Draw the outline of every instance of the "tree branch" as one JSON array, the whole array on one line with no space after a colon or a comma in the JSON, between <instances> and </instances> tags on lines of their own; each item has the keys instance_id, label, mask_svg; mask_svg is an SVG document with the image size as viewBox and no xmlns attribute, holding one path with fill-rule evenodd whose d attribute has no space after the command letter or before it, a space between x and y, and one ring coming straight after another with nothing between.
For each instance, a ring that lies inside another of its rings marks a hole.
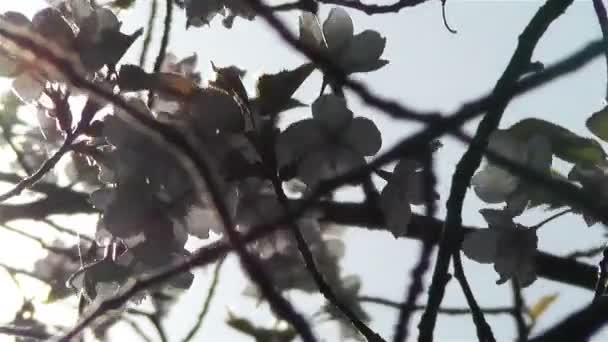
<instances>
[{"instance_id":1,"label":"tree branch","mask_svg":"<svg viewBox=\"0 0 608 342\"><path fill-rule=\"evenodd\" d=\"M52 337L52 335L45 331L42 331L35 328L28 327L10 326L0 326L0 334L4 334L13 336L17 337L34 339L41 340L46 340Z\"/></svg>"},{"instance_id":2,"label":"tree branch","mask_svg":"<svg viewBox=\"0 0 608 342\"><path fill-rule=\"evenodd\" d=\"M358 0L318 0L320 3L337 5L354 9L361 11L369 15L377 14L392 13L397 13L403 9L416 6L423 3L428 0L401 0L397 1L392 4L388 5L366 4Z\"/></svg>"},{"instance_id":3,"label":"tree branch","mask_svg":"<svg viewBox=\"0 0 608 342\"><path fill-rule=\"evenodd\" d=\"M410 311L420 311L425 309L425 306L420 305L408 306L403 303L393 301L383 298L371 296L361 296L357 299L363 303L370 303L375 304L382 305L393 308L402 310L405 308ZM453 315L467 315L471 314L471 308L440 308L439 311L440 314ZM512 314L513 309L509 307L497 307L495 308L486 308L480 309L486 314L494 315L503 314Z\"/></svg>"},{"instance_id":4,"label":"tree branch","mask_svg":"<svg viewBox=\"0 0 608 342\"><path fill-rule=\"evenodd\" d=\"M419 327L420 332L419 341L431 341L436 321L437 311L442 301L445 291L445 279L447 275L451 257L456 253L460 253L459 249L463 233L461 228L462 222L461 212L467 189L474 173L480 165L483 151L487 146L490 135L498 126L509 101L505 99L496 103L484 117L481 122L470 146L457 165L452 180L452 184L447 202L447 216L430 289L427 307L422 317ZM509 64L494 88L493 94L509 94L521 76L528 70L534 48L551 23L567 9L573 0L548 0L537 12L519 38L519 43ZM477 316L476 325L479 332L478 336L482 341L495 340L482 314ZM468 301L476 306L471 295Z\"/></svg>"},{"instance_id":5,"label":"tree branch","mask_svg":"<svg viewBox=\"0 0 608 342\"><path fill-rule=\"evenodd\" d=\"M518 335L517 342L524 342L528 340L528 332L529 330L524 318L524 313L526 309L522 293L521 287L517 281L511 280L511 284L513 296L513 302L514 302L512 315L515 321Z\"/></svg>"},{"instance_id":6,"label":"tree branch","mask_svg":"<svg viewBox=\"0 0 608 342\"><path fill-rule=\"evenodd\" d=\"M606 82L606 95L605 100L608 101L608 19L606 9L604 5L603 0L593 0L593 4L597 19L601 30L605 48L605 59L607 71Z\"/></svg>"}]
</instances>

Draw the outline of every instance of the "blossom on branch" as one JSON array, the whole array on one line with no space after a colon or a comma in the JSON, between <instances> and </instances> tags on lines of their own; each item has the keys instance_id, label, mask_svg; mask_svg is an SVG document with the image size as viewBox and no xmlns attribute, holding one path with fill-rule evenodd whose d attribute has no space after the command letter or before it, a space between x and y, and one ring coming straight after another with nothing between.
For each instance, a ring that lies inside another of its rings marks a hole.
<instances>
[{"instance_id":1,"label":"blossom on branch","mask_svg":"<svg viewBox=\"0 0 608 342\"><path fill-rule=\"evenodd\" d=\"M462 244L462 250L467 257L480 263L493 263L496 271L500 276L496 284L502 284L511 279L517 280L522 287L530 286L536 279L536 272L535 259L538 241L536 230L527 228L513 222L513 216L507 211L491 209L481 209L480 212L488 224L488 229L479 229L466 235Z\"/></svg>"},{"instance_id":2,"label":"blossom on branch","mask_svg":"<svg viewBox=\"0 0 608 342\"><path fill-rule=\"evenodd\" d=\"M380 132L372 120L362 117L353 117L353 113L346 107L346 102L343 98L333 95L322 95L312 105L312 118L296 122L280 134L277 140L276 149L277 159L280 167L293 163L297 163L297 176L310 187L314 186L320 181L334 177L365 164L365 157L374 155L380 148L382 142Z\"/></svg>"},{"instance_id":3,"label":"blossom on branch","mask_svg":"<svg viewBox=\"0 0 608 342\"><path fill-rule=\"evenodd\" d=\"M424 171L421 164L413 160L401 159L395 167L394 171L390 174L390 178L381 193L380 204L386 218L386 223L387 227L395 237L401 237L407 235L407 227L410 221L412 213L410 205L421 205L425 203L425 191L424 187L425 181L424 176Z\"/></svg>"},{"instance_id":4,"label":"blossom on branch","mask_svg":"<svg viewBox=\"0 0 608 342\"><path fill-rule=\"evenodd\" d=\"M380 58L386 45L386 38L382 37L376 30L366 30L355 35L352 20L346 11L339 7L334 7L330 12L327 18L321 27L319 20L314 14L307 12L302 13L299 21L300 41L311 49L327 55L347 73L368 72L377 70L388 64L388 61Z\"/></svg>"},{"instance_id":5,"label":"blossom on branch","mask_svg":"<svg viewBox=\"0 0 608 342\"><path fill-rule=\"evenodd\" d=\"M518 176L492 162L488 162L484 168L473 176L471 183L475 192L480 199L487 203L499 203L506 202L508 210L516 216L525 210L530 200L531 192L538 188L524 181ZM488 149L498 155L538 172L550 175L552 160L551 144L547 138L540 134L535 135L527 141L523 142L519 140L507 130L496 130L490 137Z\"/></svg>"}]
</instances>

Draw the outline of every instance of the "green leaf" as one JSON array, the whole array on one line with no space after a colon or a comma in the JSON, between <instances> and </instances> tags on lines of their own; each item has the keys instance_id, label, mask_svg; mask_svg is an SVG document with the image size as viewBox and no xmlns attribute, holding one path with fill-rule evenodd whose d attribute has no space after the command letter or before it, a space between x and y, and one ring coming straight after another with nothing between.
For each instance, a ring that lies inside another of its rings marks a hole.
<instances>
[{"instance_id":1,"label":"green leaf","mask_svg":"<svg viewBox=\"0 0 608 342\"><path fill-rule=\"evenodd\" d=\"M557 298L559 294L549 294L551 295L546 295L542 297L529 308L528 313L533 322L536 322L538 319L549 307Z\"/></svg>"},{"instance_id":2,"label":"green leaf","mask_svg":"<svg viewBox=\"0 0 608 342\"><path fill-rule=\"evenodd\" d=\"M596 136L604 141L608 141L608 105L602 109L594 113L587 119L586 124L587 128Z\"/></svg>"},{"instance_id":3,"label":"green leaf","mask_svg":"<svg viewBox=\"0 0 608 342\"><path fill-rule=\"evenodd\" d=\"M272 74L262 75L258 80L256 88L257 90L257 97L256 102L259 107L261 115L274 115L289 107L293 95L301 85L305 81L315 68L313 64L307 63L293 70L286 70L276 74Z\"/></svg>"},{"instance_id":4,"label":"green leaf","mask_svg":"<svg viewBox=\"0 0 608 342\"><path fill-rule=\"evenodd\" d=\"M297 334L294 329L290 327L283 329L275 328L277 329L269 329L255 326L252 322L247 319L238 317L232 312L228 311L228 318L226 323L234 329L242 333L250 336L257 342L277 341L278 342L288 342L292 341L296 338Z\"/></svg>"},{"instance_id":5,"label":"green leaf","mask_svg":"<svg viewBox=\"0 0 608 342\"><path fill-rule=\"evenodd\" d=\"M135 4L135 0L114 0L110 5L111 7L119 9L127 9L131 7Z\"/></svg>"},{"instance_id":6,"label":"green leaf","mask_svg":"<svg viewBox=\"0 0 608 342\"><path fill-rule=\"evenodd\" d=\"M560 159L576 164L595 164L605 159L606 154L598 142L594 139L582 137L571 131L565 128L550 122L541 119L533 118L529 118L520 121L508 129L515 137L524 141L528 141L534 134L541 134L548 138L551 144L553 153Z\"/></svg>"}]
</instances>

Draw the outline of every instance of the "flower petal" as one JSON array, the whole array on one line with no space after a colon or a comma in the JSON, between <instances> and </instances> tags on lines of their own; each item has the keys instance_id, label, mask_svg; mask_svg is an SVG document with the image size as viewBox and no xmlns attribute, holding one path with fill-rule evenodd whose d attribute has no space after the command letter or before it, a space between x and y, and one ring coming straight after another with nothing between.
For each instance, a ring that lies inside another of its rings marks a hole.
<instances>
[{"instance_id":1,"label":"flower petal","mask_svg":"<svg viewBox=\"0 0 608 342\"><path fill-rule=\"evenodd\" d=\"M512 134L505 130L496 130L491 134L488 145L488 149L506 158L516 162L524 163L526 160L526 146L515 138Z\"/></svg>"},{"instance_id":2,"label":"flower petal","mask_svg":"<svg viewBox=\"0 0 608 342\"><path fill-rule=\"evenodd\" d=\"M405 189L408 198L411 204L416 205L422 205L426 203L426 199L425 178L424 171L418 171L411 176L408 181L407 185ZM437 199L438 197L437 193L434 190L432 195L433 199Z\"/></svg>"},{"instance_id":3,"label":"flower petal","mask_svg":"<svg viewBox=\"0 0 608 342\"><path fill-rule=\"evenodd\" d=\"M312 153L303 159L298 168L298 177L306 184L310 187L314 187L320 181L332 178L343 174L355 168L365 164L365 159L360 155L349 150L335 146L328 145L322 150Z\"/></svg>"},{"instance_id":4,"label":"flower petal","mask_svg":"<svg viewBox=\"0 0 608 342\"><path fill-rule=\"evenodd\" d=\"M330 53L338 53L348 46L353 37L354 28L352 20L348 14L343 8L336 7L332 8L327 18L323 24L323 31Z\"/></svg>"},{"instance_id":5,"label":"flower petal","mask_svg":"<svg viewBox=\"0 0 608 342\"><path fill-rule=\"evenodd\" d=\"M532 168L540 172L545 172L549 170L551 166L552 162L552 155L551 144L547 138L541 135L535 135L527 142L527 160L528 158L527 164Z\"/></svg>"},{"instance_id":6,"label":"flower petal","mask_svg":"<svg viewBox=\"0 0 608 342\"><path fill-rule=\"evenodd\" d=\"M300 159L305 153L317 151L323 144L325 139L321 132L320 126L316 120L308 119L307 119L296 122L290 126L278 136L276 146L277 161L280 167L284 166L291 163L296 160Z\"/></svg>"},{"instance_id":7,"label":"flower petal","mask_svg":"<svg viewBox=\"0 0 608 342\"><path fill-rule=\"evenodd\" d=\"M85 0L69 0L65 2L67 3L75 20L77 25L80 26L84 20L88 17L93 13L93 9L89 1Z\"/></svg>"},{"instance_id":8,"label":"flower petal","mask_svg":"<svg viewBox=\"0 0 608 342\"><path fill-rule=\"evenodd\" d=\"M494 264L494 268L496 272L500 275L500 279L497 282L497 284L501 284L512 278L514 278L518 270L517 258L510 255L497 256Z\"/></svg>"},{"instance_id":9,"label":"flower petal","mask_svg":"<svg viewBox=\"0 0 608 342\"><path fill-rule=\"evenodd\" d=\"M394 168L393 173L393 177L401 179L411 179L414 175L418 169L420 169L422 165L417 161L409 159L401 159Z\"/></svg>"},{"instance_id":10,"label":"flower petal","mask_svg":"<svg viewBox=\"0 0 608 342\"><path fill-rule=\"evenodd\" d=\"M530 201L530 194L526 191L521 189L521 187L510 196L509 197L506 202L506 206L505 210L512 214L513 216L517 216L521 214L527 208Z\"/></svg>"},{"instance_id":11,"label":"flower petal","mask_svg":"<svg viewBox=\"0 0 608 342\"><path fill-rule=\"evenodd\" d=\"M467 257L480 263L491 263L495 260L497 253L497 245L499 232L489 229L480 229L466 235L462 244L462 250Z\"/></svg>"},{"instance_id":12,"label":"flower petal","mask_svg":"<svg viewBox=\"0 0 608 342\"><path fill-rule=\"evenodd\" d=\"M97 29L99 33L101 33L106 30L111 31L119 31L121 24L116 16L110 9L101 7L95 10L95 15L97 19Z\"/></svg>"},{"instance_id":13,"label":"flower petal","mask_svg":"<svg viewBox=\"0 0 608 342\"><path fill-rule=\"evenodd\" d=\"M187 229L189 233L199 238L203 239L207 239L209 236L209 232L212 226L218 228L216 227L221 227L221 223L218 220L217 215L215 215L211 209L202 207L195 204L188 212L185 218L186 222Z\"/></svg>"},{"instance_id":14,"label":"flower petal","mask_svg":"<svg viewBox=\"0 0 608 342\"><path fill-rule=\"evenodd\" d=\"M42 83L35 79L30 73L24 73L13 80L12 85L12 89L15 94L24 102L29 103L35 101L39 99L43 92L43 87Z\"/></svg>"},{"instance_id":15,"label":"flower petal","mask_svg":"<svg viewBox=\"0 0 608 342\"><path fill-rule=\"evenodd\" d=\"M514 228L515 226L513 221L513 217L510 213L503 210L491 209L486 208L484 209L478 210L488 224L490 228Z\"/></svg>"},{"instance_id":16,"label":"flower petal","mask_svg":"<svg viewBox=\"0 0 608 342\"><path fill-rule=\"evenodd\" d=\"M532 284L537 278L535 265L529 262L519 266L521 267L517 271L515 276L521 287L526 287Z\"/></svg>"},{"instance_id":17,"label":"flower petal","mask_svg":"<svg viewBox=\"0 0 608 342\"><path fill-rule=\"evenodd\" d=\"M105 211L111 203L115 198L116 193L114 189L110 188L102 188L97 190L90 194L89 202L96 208Z\"/></svg>"},{"instance_id":18,"label":"flower petal","mask_svg":"<svg viewBox=\"0 0 608 342\"><path fill-rule=\"evenodd\" d=\"M44 36L52 40L56 43L66 47L70 45L75 37L75 35L69 24L65 20L59 11L51 7L48 7L36 13L32 19L32 25L35 31Z\"/></svg>"},{"instance_id":19,"label":"flower petal","mask_svg":"<svg viewBox=\"0 0 608 342\"><path fill-rule=\"evenodd\" d=\"M317 16L309 12L303 12L299 19L299 38L302 43L311 49L317 51L325 45L323 34L321 30L321 26Z\"/></svg>"},{"instance_id":20,"label":"flower petal","mask_svg":"<svg viewBox=\"0 0 608 342\"><path fill-rule=\"evenodd\" d=\"M214 135L218 129L221 132L241 132L244 128L244 121L242 109L232 96L225 92L214 88L207 88L197 96L193 102L192 109L192 114L196 121L196 127L199 133Z\"/></svg>"},{"instance_id":21,"label":"flower petal","mask_svg":"<svg viewBox=\"0 0 608 342\"><path fill-rule=\"evenodd\" d=\"M354 36L347 49L343 53L340 64L349 72L364 72L378 69L386 64L386 61L379 63L378 62L384 50L386 43L386 38L382 37L378 32L371 30L366 30Z\"/></svg>"},{"instance_id":22,"label":"flower petal","mask_svg":"<svg viewBox=\"0 0 608 342\"><path fill-rule=\"evenodd\" d=\"M207 26L218 13L223 11L224 5L222 1L216 0L208 0L206 1L187 1L186 6L187 26L191 26L200 27L207 24Z\"/></svg>"},{"instance_id":23,"label":"flower petal","mask_svg":"<svg viewBox=\"0 0 608 342\"><path fill-rule=\"evenodd\" d=\"M483 201L487 203L500 203L505 201L509 195L515 191L520 183L518 178L514 176L505 170L490 164L473 176L471 183L477 196Z\"/></svg>"},{"instance_id":24,"label":"flower petal","mask_svg":"<svg viewBox=\"0 0 608 342\"><path fill-rule=\"evenodd\" d=\"M407 199L403 197L403 191L393 184L389 183L384 188L381 193L380 200L380 206L386 216L387 224L387 228L392 232L395 237L405 236L407 232L407 227L411 219L411 208Z\"/></svg>"},{"instance_id":25,"label":"flower petal","mask_svg":"<svg viewBox=\"0 0 608 342\"><path fill-rule=\"evenodd\" d=\"M358 117L351 121L351 123L344 134L343 138L346 143L355 150L365 156L372 156L380 150L382 143L382 139L381 134L374 122L368 118Z\"/></svg>"},{"instance_id":26,"label":"flower petal","mask_svg":"<svg viewBox=\"0 0 608 342\"><path fill-rule=\"evenodd\" d=\"M334 95L322 95L313 102L311 110L313 118L325 126L330 131L327 133L331 134L340 132L350 124L354 114L347 108L345 99Z\"/></svg>"}]
</instances>

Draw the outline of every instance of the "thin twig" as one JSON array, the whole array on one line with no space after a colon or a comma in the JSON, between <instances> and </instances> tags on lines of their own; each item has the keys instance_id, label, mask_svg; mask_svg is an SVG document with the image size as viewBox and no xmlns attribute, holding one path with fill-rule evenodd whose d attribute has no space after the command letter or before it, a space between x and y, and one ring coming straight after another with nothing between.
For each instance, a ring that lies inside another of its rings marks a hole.
<instances>
[{"instance_id":1,"label":"thin twig","mask_svg":"<svg viewBox=\"0 0 608 342\"><path fill-rule=\"evenodd\" d=\"M64 154L70 151L72 147L71 145L78 134L69 134L60 148L50 158L45 161L37 171L30 176L25 178L21 181L12 189L0 196L0 202L3 202L12 197L21 194L22 191L32 186L42 179L59 161Z\"/></svg>"},{"instance_id":2,"label":"thin twig","mask_svg":"<svg viewBox=\"0 0 608 342\"><path fill-rule=\"evenodd\" d=\"M123 317L122 319L125 323L129 325L134 332L146 342L153 342L153 340L148 336L146 334L140 325L135 321L128 317Z\"/></svg>"},{"instance_id":3,"label":"thin twig","mask_svg":"<svg viewBox=\"0 0 608 342\"><path fill-rule=\"evenodd\" d=\"M306 268L313 278L319 290L326 300L337 308L368 341L375 342L381 342L385 341L382 337L372 330L362 321L358 317L349 307L342 302L328 283L317 267L314 257L302 233L296 224L291 223L289 228L293 233L297 243L297 247L304 260ZM290 209L288 199L282 189L280 181L277 176L273 180L274 190L278 197L280 202L286 210Z\"/></svg>"},{"instance_id":4,"label":"thin twig","mask_svg":"<svg viewBox=\"0 0 608 342\"><path fill-rule=\"evenodd\" d=\"M10 131L10 127L4 126L2 130L3 137L4 139L15 154L17 161L21 167L27 174L27 175L31 175L34 171L27 163L24 155L14 143L12 139L12 134Z\"/></svg>"},{"instance_id":5,"label":"thin twig","mask_svg":"<svg viewBox=\"0 0 608 342\"><path fill-rule=\"evenodd\" d=\"M604 251L605 247L605 245L601 245L603 246L594 247L589 249L583 250L578 250L570 253L564 256L564 258L570 259L587 258L591 258L596 256Z\"/></svg>"},{"instance_id":6,"label":"thin twig","mask_svg":"<svg viewBox=\"0 0 608 342\"><path fill-rule=\"evenodd\" d=\"M425 306L419 305L412 306L408 307L403 304L399 302L393 301L383 298L371 296L361 296L357 299L363 303L370 303L379 305L383 305L389 307L401 310L405 307L409 310L420 311L425 309ZM439 311L440 314L453 315L467 315L471 314L471 308L440 308ZM508 307L497 307L495 308L486 308L480 309L486 314L492 315L503 314L512 314L512 308Z\"/></svg>"},{"instance_id":7,"label":"thin twig","mask_svg":"<svg viewBox=\"0 0 608 342\"><path fill-rule=\"evenodd\" d=\"M89 242L93 242L95 240L94 239L88 236L80 234L79 232L66 228L61 226L49 219L44 218L46 219L39 220L42 222L56 230L61 233L67 234Z\"/></svg>"},{"instance_id":8,"label":"thin twig","mask_svg":"<svg viewBox=\"0 0 608 342\"><path fill-rule=\"evenodd\" d=\"M52 337L52 335L45 331L40 330L36 328L29 327L9 326L5 325L0 327L0 334L10 335L12 336L30 339L46 340Z\"/></svg>"},{"instance_id":9,"label":"thin twig","mask_svg":"<svg viewBox=\"0 0 608 342\"><path fill-rule=\"evenodd\" d=\"M545 219L537 224L530 226L529 229L537 230L538 229L555 219L556 219L566 214L571 213L574 211L571 209L566 209L564 210L559 212Z\"/></svg>"},{"instance_id":10,"label":"thin twig","mask_svg":"<svg viewBox=\"0 0 608 342\"><path fill-rule=\"evenodd\" d=\"M63 255L73 260L78 260L78 257L71 248L62 247L54 246L48 244L41 238L37 236L32 235L24 231L5 225L3 225L2 228L36 242L44 249L50 252L58 254Z\"/></svg>"},{"instance_id":11,"label":"thin twig","mask_svg":"<svg viewBox=\"0 0 608 342\"><path fill-rule=\"evenodd\" d=\"M518 336L518 342L526 342L528 339L528 335L529 329L526 323L524 318L524 314L527 310L524 301L521 287L517 281L512 280L511 284L513 295L513 299L514 305L512 314L516 324Z\"/></svg>"},{"instance_id":12,"label":"thin twig","mask_svg":"<svg viewBox=\"0 0 608 342\"><path fill-rule=\"evenodd\" d=\"M412 312L411 307L415 306L419 296L423 290L423 278L430 266L432 253L435 245L425 240L422 246L419 259L417 264L411 272L411 284L407 291L405 303L400 311L398 322L396 326L393 341L398 342L405 341L408 335L408 328ZM426 209L426 217L434 217L436 210L434 192L436 181L432 151L428 150L425 154L424 159L424 189Z\"/></svg>"},{"instance_id":13,"label":"thin twig","mask_svg":"<svg viewBox=\"0 0 608 342\"><path fill-rule=\"evenodd\" d=\"M159 311L152 313L139 310L131 308L129 308L125 311L130 314L144 317L150 322L157 332L158 335L161 342L167 342L168 338L164 328L161 323L161 316Z\"/></svg>"},{"instance_id":14,"label":"thin twig","mask_svg":"<svg viewBox=\"0 0 608 342\"><path fill-rule=\"evenodd\" d=\"M159 336L160 341L163 342L167 342L169 341L166 333L164 328L163 327L161 322L161 318L157 314L153 314L153 315L148 316L148 319L155 328Z\"/></svg>"},{"instance_id":15,"label":"thin twig","mask_svg":"<svg viewBox=\"0 0 608 342\"><path fill-rule=\"evenodd\" d=\"M138 65L143 68L146 62L147 56L154 31L154 22L157 14L158 4L158 0L151 0L150 12L147 24L147 30L143 41L142 50L139 59Z\"/></svg>"},{"instance_id":16,"label":"thin twig","mask_svg":"<svg viewBox=\"0 0 608 342\"><path fill-rule=\"evenodd\" d=\"M26 270L18 268L13 267L2 263L0 263L0 268L4 269L8 272L12 274L18 274L26 276L40 281L48 284L48 280L43 279L39 276L33 272Z\"/></svg>"},{"instance_id":17,"label":"thin twig","mask_svg":"<svg viewBox=\"0 0 608 342\"><path fill-rule=\"evenodd\" d=\"M442 18L444 25L444 26L448 31L449 32L453 34L457 34L457 31L451 28L448 23L446 16L446 6L447 0L441 0L442 12Z\"/></svg>"},{"instance_id":18,"label":"thin twig","mask_svg":"<svg viewBox=\"0 0 608 342\"><path fill-rule=\"evenodd\" d=\"M496 341L490 326L485 319L484 315L476 300L466 277L462 263L460 251L456 250L453 255L454 276L459 282L468 304L471 309L473 321L475 324L478 340L484 342L491 342Z\"/></svg>"},{"instance_id":19,"label":"thin twig","mask_svg":"<svg viewBox=\"0 0 608 342\"><path fill-rule=\"evenodd\" d=\"M203 307L197 318L196 322L182 341L187 342L191 341L200 329L205 318L209 310L211 302L214 296L219 280L220 271L223 264L226 259L227 258L223 257L217 263L212 276L212 280L210 285L208 291Z\"/></svg>"},{"instance_id":20,"label":"thin twig","mask_svg":"<svg viewBox=\"0 0 608 342\"><path fill-rule=\"evenodd\" d=\"M593 0L593 4L597 19L600 26L605 47L605 59L607 71L606 80L606 96L605 100L608 101L608 18L605 6L604 5L603 0Z\"/></svg>"},{"instance_id":21,"label":"thin twig","mask_svg":"<svg viewBox=\"0 0 608 342\"><path fill-rule=\"evenodd\" d=\"M163 35L161 39L160 47L159 52L156 59L153 70L155 74L161 71L162 65L164 61L166 54L169 42L172 23L173 5L173 0L166 0L166 10L164 22L164 26ZM147 104L149 108L152 108L154 104L154 94L153 90L150 90L148 96L148 102Z\"/></svg>"},{"instance_id":22,"label":"thin twig","mask_svg":"<svg viewBox=\"0 0 608 342\"><path fill-rule=\"evenodd\" d=\"M396 13L403 9L416 6L423 3L428 0L400 0L392 4L388 5L366 4L358 0L319 0L320 3L337 5L354 9L361 11L369 15L387 13Z\"/></svg>"},{"instance_id":23,"label":"thin twig","mask_svg":"<svg viewBox=\"0 0 608 342\"><path fill-rule=\"evenodd\" d=\"M608 243L604 249L602 258L598 264L598 277L594 293L593 302L597 302L604 294L606 290L606 285L608 281Z\"/></svg>"}]
</instances>

